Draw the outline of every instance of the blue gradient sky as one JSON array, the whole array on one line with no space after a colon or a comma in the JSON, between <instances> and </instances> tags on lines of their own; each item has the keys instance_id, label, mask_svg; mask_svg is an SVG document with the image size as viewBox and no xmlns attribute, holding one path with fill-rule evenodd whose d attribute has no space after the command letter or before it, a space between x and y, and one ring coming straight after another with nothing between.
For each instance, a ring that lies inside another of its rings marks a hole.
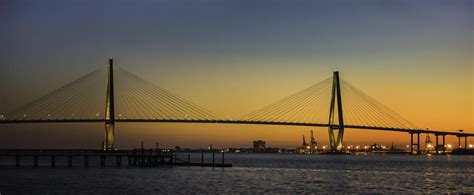
<instances>
[{"instance_id":1,"label":"blue gradient sky","mask_svg":"<svg viewBox=\"0 0 474 195\"><path fill-rule=\"evenodd\" d=\"M0 4L0 67L0 89L2 93L0 104L7 111L36 98L102 65L109 56L115 58L116 63L154 83L177 93L211 110L224 115L239 116L284 97L330 76L333 69L341 69L344 79L353 83L415 123L435 128L453 130L463 128L473 132L473 3L469 0L437 1L420 0L392 1L369 0L275 1L266 0L246 1L189 0L167 1L74 1L24 1L2 0Z\"/></svg>"}]
</instances>

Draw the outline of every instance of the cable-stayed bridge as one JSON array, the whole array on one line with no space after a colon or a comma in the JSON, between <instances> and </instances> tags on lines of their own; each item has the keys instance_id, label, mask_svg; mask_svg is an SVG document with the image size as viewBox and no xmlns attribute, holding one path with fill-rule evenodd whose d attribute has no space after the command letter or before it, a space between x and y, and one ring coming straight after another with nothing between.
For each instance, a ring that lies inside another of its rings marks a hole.
<instances>
[{"instance_id":1,"label":"cable-stayed bridge","mask_svg":"<svg viewBox=\"0 0 474 195\"><path fill-rule=\"evenodd\" d=\"M233 120L224 119L208 110L182 98L175 94L157 86L119 67L114 67L113 60L109 58L109 64L74 81L10 113L5 113L0 110L0 124L34 123L99 122L105 122L105 129L104 150L114 149L114 123L119 122L166 122L189 123L216 123L249 124L328 127L330 147L333 152L340 152L343 148L343 142L344 130L348 128L374 130L395 131L411 133L412 154L415 145L419 154L420 148L420 133L433 133L436 137L436 150L440 145L444 148L446 135L454 135L458 137L459 147L461 146L461 138L464 137L464 146L467 146L467 137L474 135L467 133L423 129L413 124L348 82L339 78L339 73L335 71L333 76L303 90L267 106ZM438 136L442 136L443 144L438 144ZM417 135L417 142L413 143L414 134Z\"/></svg>"}]
</instances>

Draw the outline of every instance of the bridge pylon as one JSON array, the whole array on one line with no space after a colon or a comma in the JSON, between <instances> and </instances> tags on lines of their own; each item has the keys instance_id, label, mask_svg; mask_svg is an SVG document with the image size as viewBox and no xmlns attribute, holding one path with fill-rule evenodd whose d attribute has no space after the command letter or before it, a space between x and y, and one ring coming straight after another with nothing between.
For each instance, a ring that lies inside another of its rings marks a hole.
<instances>
[{"instance_id":1,"label":"bridge pylon","mask_svg":"<svg viewBox=\"0 0 474 195\"><path fill-rule=\"evenodd\" d=\"M331 97L330 110L328 126L328 130L330 146L331 152L342 152L342 146L344 130L344 124L342 104L342 100L341 89L340 85L339 72L336 70L333 75L333 81ZM336 110L337 111L338 125L334 125L335 115ZM334 136L334 131L337 130L337 137Z\"/></svg>"},{"instance_id":2,"label":"bridge pylon","mask_svg":"<svg viewBox=\"0 0 474 195\"><path fill-rule=\"evenodd\" d=\"M106 122L105 123L105 139L103 143L103 149L106 150L113 150L114 148L114 135L115 115L114 92L114 88L113 67L113 59L111 58L110 57L109 61L107 73L108 74L107 85L106 103L105 118Z\"/></svg>"}]
</instances>

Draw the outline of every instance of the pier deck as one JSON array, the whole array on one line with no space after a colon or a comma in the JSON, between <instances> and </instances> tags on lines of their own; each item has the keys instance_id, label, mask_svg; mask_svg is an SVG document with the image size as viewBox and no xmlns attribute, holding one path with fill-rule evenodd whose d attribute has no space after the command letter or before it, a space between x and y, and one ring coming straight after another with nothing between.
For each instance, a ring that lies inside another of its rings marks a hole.
<instances>
[{"instance_id":1,"label":"pier deck","mask_svg":"<svg viewBox=\"0 0 474 195\"><path fill-rule=\"evenodd\" d=\"M3 161L14 160L14 166L19 167L23 164L31 164L33 161L33 167L40 166L39 161L40 157L43 163L46 157L49 162L50 167L54 168L58 164L63 164L68 166L66 167L73 167L73 159L82 159L83 163L82 167L89 167L90 164L94 162L98 163L103 168L110 167L110 161L115 159L115 167L122 167L122 161L127 161L127 167L152 167L175 166L190 166L213 167L232 167L232 164L225 163L224 154L222 154L222 158L220 162L217 163L214 152L212 155L212 163L205 162L204 157L204 151L201 155L201 162L192 162L189 154L186 160L177 157L177 154L169 151L169 150L144 149L122 150L92 150L70 149L0 149L0 166L6 166L1 163ZM66 160L61 160L62 158L66 158ZM30 161L30 163L26 163L26 161Z\"/></svg>"}]
</instances>

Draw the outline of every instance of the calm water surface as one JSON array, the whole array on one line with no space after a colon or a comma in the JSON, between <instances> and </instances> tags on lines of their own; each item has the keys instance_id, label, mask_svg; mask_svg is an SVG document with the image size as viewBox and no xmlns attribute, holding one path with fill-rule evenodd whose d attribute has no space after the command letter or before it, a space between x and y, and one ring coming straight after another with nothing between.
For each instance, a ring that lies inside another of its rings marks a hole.
<instances>
[{"instance_id":1,"label":"calm water surface","mask_svg":"<svg viewBox=\"0 0 474 195\"><path fill-rule=\"evenodd\" d=\"M60 193L72 192L95 193L197 193L209 192L214 193L240 192L313 193L352 192L372 193L377 192L405 192L426 193L461 192L474 193L474 156L421 156L399 155L320 155L316 156L267 154L256 155L252 154L227 154L225 163L232 163L235 167L229 168L175 167L155 168L104 168L92 167L87 169L81 167L81 158L75 163L73 168L65 168L65 163L56 162L58 167L53 169L47 167L47 162L41 162L45 167L36 168L26 167L17 168L4 166L0 167L0 193L4 194L17 193L47 193L51 192ZM193 154L192 161L200 161L200 154Z\"/></svg>"}]
</instances>

